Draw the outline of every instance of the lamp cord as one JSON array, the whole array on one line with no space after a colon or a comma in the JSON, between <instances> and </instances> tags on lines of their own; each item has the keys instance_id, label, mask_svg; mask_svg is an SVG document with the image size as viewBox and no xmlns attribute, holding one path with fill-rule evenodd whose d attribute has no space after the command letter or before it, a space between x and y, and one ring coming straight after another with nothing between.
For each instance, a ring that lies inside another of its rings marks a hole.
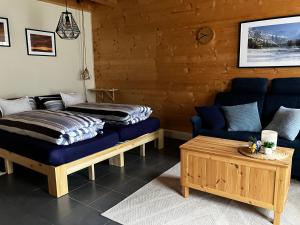
<instances>
[{"instance_id":1,"label":"lamp cord","mask_svg":"<svg viewBox=\"0 0 300 225\"><path fill-rule=\"evenodd\" d=\"M83 5L81 9L82 19L82 31L83 47L82 45L83 49L83 71L84 71L87 65L86 54L86 40L85 31L85 27L84 22L85 24L84 18L84 14ZM84 92L86 103L87 101L87 93L86 82L85 78L83 78Z\"/></svg>"},{"instance_id":2,"label":"lamp cord","mask_svg":"<svg viewBox=\"0 0 300 225\"><path fill-rule=\"evenodd\" d=\"M86 42L85 38L86 40L85 33L84 17L84 13L83 6L81 11L82 13L82 30L83 46L83 68L84 70L87 64L86 55Z\"/></svg>"},{"instance_id":3,"label":"lamp cord","mask_svg":"<svg viewBox=\"0 0 300 225\"><path fill-rule=\"evenodd\" d=\"M67 8L68 10L68 1L67 0L65 1L66 5L66 12L68 12Z\"/></svg>"}]
</instances>

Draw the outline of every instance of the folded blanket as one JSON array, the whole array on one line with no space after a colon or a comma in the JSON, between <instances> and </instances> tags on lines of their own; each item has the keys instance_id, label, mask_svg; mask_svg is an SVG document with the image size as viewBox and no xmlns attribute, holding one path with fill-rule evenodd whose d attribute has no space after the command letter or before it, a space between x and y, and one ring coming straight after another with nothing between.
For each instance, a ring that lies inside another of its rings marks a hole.
<instances>
[{"instance_id":1,"label":"folded blanket","mask_svg":"<svg viewBox=\"0 0 300 225\"><path fill-rule=\"evenodd\" d=\"M31 111L28 111L7 116L0 119L0 129L10 132L28 136L43 140L60 145L69 145L81 141L95 137L103 129L104 123L99 119L88 116L80 115L74 115L73 113L62 111L35 110Z\"/></svg>"},{"instance_id":2,"label":"folded blanket","mask_svg":"<svg viewBox=\"0 0 300 225\"><path fill-rule=\"evenodd\" d=\"M134 124L147 119L152 114L152 110L150 107L146 106L132 105L122 104L100 103L80 103L82 104L77 104L67 108L66 110L73 112L81 113L94 116L101 119L107 123L112 124L120 124L125 125Z\"/></svg>"}]
</instances>

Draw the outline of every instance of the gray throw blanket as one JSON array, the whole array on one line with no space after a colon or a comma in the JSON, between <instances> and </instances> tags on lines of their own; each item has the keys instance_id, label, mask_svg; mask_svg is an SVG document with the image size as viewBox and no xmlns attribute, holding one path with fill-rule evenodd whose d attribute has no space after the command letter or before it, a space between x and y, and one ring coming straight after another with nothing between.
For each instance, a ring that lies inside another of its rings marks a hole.
<instances>
[{"instance_id":1,"label":"gray throw blanket","mask_svg":"<svg viewBox=\"0 0 300 225\"><path fill-rule=\"evenodd\" d=\"M103 129L104 123L99 119L88 116L80 115L74 115L73 113L62 111L33 110L6 116L0 119L0 129L10 132L22 135L26 135L35 138L50 142L59 145L69 145L81 141L95 137Z\"/></svg>"},{"instance_id":2,"label":"gray throw blanket","mask_svg":"<svg viewBox=\"0 0 300 225\"><path fill-rule=\"evenodd\" d=\"M109 124L118 124L125 125L134 124L144 120L148 119L152 113L152 109L147 106L131 105L124 104L102 103L80 103L82 104L77 104L67 108L66 110L69 111L93 116L101 119Z\"/></svg>"}]
</instances>

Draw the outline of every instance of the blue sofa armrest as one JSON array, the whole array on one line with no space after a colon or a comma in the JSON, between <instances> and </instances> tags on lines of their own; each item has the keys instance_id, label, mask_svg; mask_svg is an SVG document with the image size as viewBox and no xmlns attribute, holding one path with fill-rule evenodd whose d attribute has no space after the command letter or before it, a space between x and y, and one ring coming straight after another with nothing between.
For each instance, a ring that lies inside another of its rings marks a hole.
<instances>
[{"instance_id":1,"label":"blue sofa armrest","mask_svg":"<svg viewBox=\"0 0 300 225\"><path fill-rule=\"evenodd\" d=\"M202 121L201 117L197 116L193 116L191 119L191 121L193 128L193 137L195 137L200 134L201 127L202 125Z\"/></svg>"}]
</instances>

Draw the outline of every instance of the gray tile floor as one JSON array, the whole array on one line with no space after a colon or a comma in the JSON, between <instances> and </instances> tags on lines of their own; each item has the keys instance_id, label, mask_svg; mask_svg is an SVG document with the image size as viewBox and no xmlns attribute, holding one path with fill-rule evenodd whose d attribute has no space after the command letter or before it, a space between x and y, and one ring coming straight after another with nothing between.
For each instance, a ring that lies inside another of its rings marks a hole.
<instances>
[{"instance_id":1,"label":"gray tile floor","mask_svg":"<svg viewBox=\"0 0 300 225\"><path fill-rule=\"evenodd\" d=\"M0 225L48 225L52 224L59 225L112 225L116 223L106 218L101 216L101 213L112 207L124 199L174 165L179 161L179 150L178 146L184 142L170 139L167 139L164 151L160 153L154 148L152 143L147 144L146 158L139 157L138 150L133 150L125 154L125 167L121 168L109 166L107 162L103 162L96 165L96 181L92 182L87 179L87 170L83 170L79 172L69 176L69 194L59 199L55 199L47 194L47 180L45 176L36 173L22 167L15 166L15 171L13 175L0 176Z\"/></svg>"}]
</instances>

